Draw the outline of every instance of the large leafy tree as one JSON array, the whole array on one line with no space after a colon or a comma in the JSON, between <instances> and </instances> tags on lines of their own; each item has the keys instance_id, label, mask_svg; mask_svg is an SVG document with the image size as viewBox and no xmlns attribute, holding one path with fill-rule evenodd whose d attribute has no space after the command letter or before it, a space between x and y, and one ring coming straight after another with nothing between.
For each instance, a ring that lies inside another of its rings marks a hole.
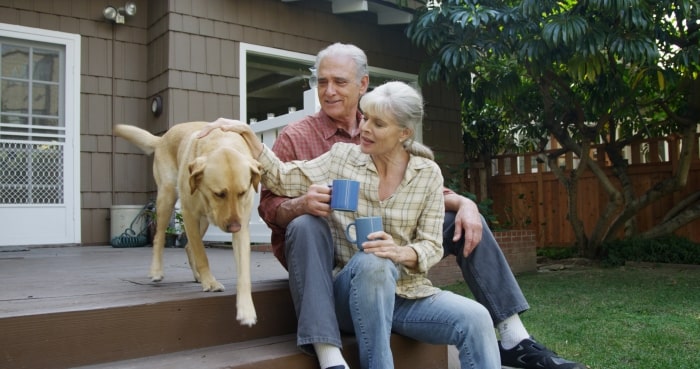
<instances>
[{"instance_id":1,"label":"large leafy tree","mask_svg":"<svg viewBox=\"0 0 700 369\"><path fill-rule=\"evenodd\" d=\"M700 118L700 1L680 0L501 0L444 0L437 6L421 9L407 29L408 37L417 45L425 49L431 59L424 65L421 75L425 82L444 81L457 90L469 120L462 123L466 133L486 130L476 126L493 124L494 112L536 148L567 191L569 204L568 218L574 230L579 250L587 256L598 256L603 242L621 234L636 235L634 218L638 211L664 196L680 191L686 186ZM672 177L659 182L643 193L634 192L622 148L650 137L674 135L682 140L678 163ZM586 231L577 212L578 180L585 171L593 172L609 199L594 229ZM700 190L678 203L658 224L643 233L644 238L670 233L700 216ZM595 145L600 145L612 166L613 180L608 176L599 162L589 154ZM580 160L577 169L568 172L562 171L556 163L558 158L565 153L572 153ZM557 152L544 151L545 145L551 136L562 146Z\"/></svg>"}]
</instances>

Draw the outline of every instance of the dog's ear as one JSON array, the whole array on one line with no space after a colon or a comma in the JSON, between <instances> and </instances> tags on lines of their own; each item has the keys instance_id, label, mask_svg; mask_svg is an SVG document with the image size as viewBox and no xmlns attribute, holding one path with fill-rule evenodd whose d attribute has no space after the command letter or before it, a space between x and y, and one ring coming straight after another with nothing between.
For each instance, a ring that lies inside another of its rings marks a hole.
<instances>
[{"instance_id":1,"label":"dog's ear","mask_svg":"<svg viewBox=\"0 0 700 369\"><path fill-rule=\"evenodd\" d=\"M201 157L197 157L196 159L189 163L188 168L190 175L189 180L190 190L190 194L193 194L197 189L201 182L203 178L203 173L206 166L206 162L205 158Z\"/></svg>"},{"instance_id":2,"label":"dog's ear","mask_svg":"<svg viewBox=\"0 0 700 369\"><path fill-rule=\"evenodd\" d=\"M261 171L260 173L261 166L259 162L255 160L253 160L250 165L251 171L251 183L253 186L256 192L258 192L259 185L261 180Z\"/></svg>"}]
</instances>

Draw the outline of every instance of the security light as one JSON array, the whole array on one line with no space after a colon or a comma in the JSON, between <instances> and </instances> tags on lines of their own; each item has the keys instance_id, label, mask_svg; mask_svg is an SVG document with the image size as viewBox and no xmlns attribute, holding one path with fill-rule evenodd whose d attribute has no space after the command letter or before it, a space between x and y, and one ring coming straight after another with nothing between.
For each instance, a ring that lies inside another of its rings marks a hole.
<instances>
[{"instance_id":1,"label":"security light","mask_svg":"<svg viewBox=\"0 0 700 369\"><path fill-rule=\"evenodd\" d=\"M109 5L103 9L103 15L105 19L115 22L113 23L121 24L125 23L125 15L130 16L134 16L137 10L136 5L132 2L127 2L124 6L117 9L113 6Z\"/></svg>"}]
</instances>

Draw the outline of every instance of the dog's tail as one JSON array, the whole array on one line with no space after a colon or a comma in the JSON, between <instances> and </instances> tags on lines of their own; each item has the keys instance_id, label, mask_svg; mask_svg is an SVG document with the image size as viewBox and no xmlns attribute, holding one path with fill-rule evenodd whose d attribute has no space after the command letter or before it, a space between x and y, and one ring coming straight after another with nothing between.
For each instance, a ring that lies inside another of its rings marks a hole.
<instances>
[{"instance_id":1,"label":"dog's tail","mask_svg":"<svg viewBox=\"0 0 700 369\"><path fill-rule=\"evenodd\" d=\"M145 154L152 155L156 147L159 143L161 139L160 137L156 136L145 130L134 126L122 124L119 124L114 127L114 134L125 139L140 148Z\"/></svg>"}]
</instances>

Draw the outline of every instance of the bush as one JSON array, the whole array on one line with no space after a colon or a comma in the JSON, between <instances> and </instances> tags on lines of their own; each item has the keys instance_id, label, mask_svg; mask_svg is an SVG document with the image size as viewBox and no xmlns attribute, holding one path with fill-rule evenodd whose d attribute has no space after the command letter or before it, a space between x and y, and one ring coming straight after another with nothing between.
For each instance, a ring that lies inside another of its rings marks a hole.
<instances>
[{"instance_id":1,"label":"bush","mask_svg":"<svg viewBox=\"0 0 700 369\"><path fill-rule=\"evenodd\" d=\"M456 168L448 168L450 176L445 178L445 186L460 195L470 199L477 205L480 213L486 221L488 226L493 230L501 230L504 228L500 224L492 207L493 203L493 199L486 199L482 201L477 201L476 195L468 191L462 189L461 180L464 171L468 166L466 163Z\"/></svg>"},{"instance_id":2,"label":"bush","mask_svg":"<svg viewBox=\"0 0 700 369\"><path fill-rule=\"evenodd\" d=\"M606 265L617 266L624 265L626 261L668 263L685 264L693 264L700 265L700 245L682 237L672 235L653 239L631 238L607 242L603 244L603 249L605 254L603 261Z\"/></svg>"},{"instance_id":3,"label":"bush","mask_svg":"<svg viewBox=\"0 0 700 369\"><path fill-rule=\"evenodd\" d=\"M542 248L537 248L537 257L544 257L551 260L559 260L571 258L577 256L577 250L572 247L546 247Z\"/></svg>"}]
</instances>

